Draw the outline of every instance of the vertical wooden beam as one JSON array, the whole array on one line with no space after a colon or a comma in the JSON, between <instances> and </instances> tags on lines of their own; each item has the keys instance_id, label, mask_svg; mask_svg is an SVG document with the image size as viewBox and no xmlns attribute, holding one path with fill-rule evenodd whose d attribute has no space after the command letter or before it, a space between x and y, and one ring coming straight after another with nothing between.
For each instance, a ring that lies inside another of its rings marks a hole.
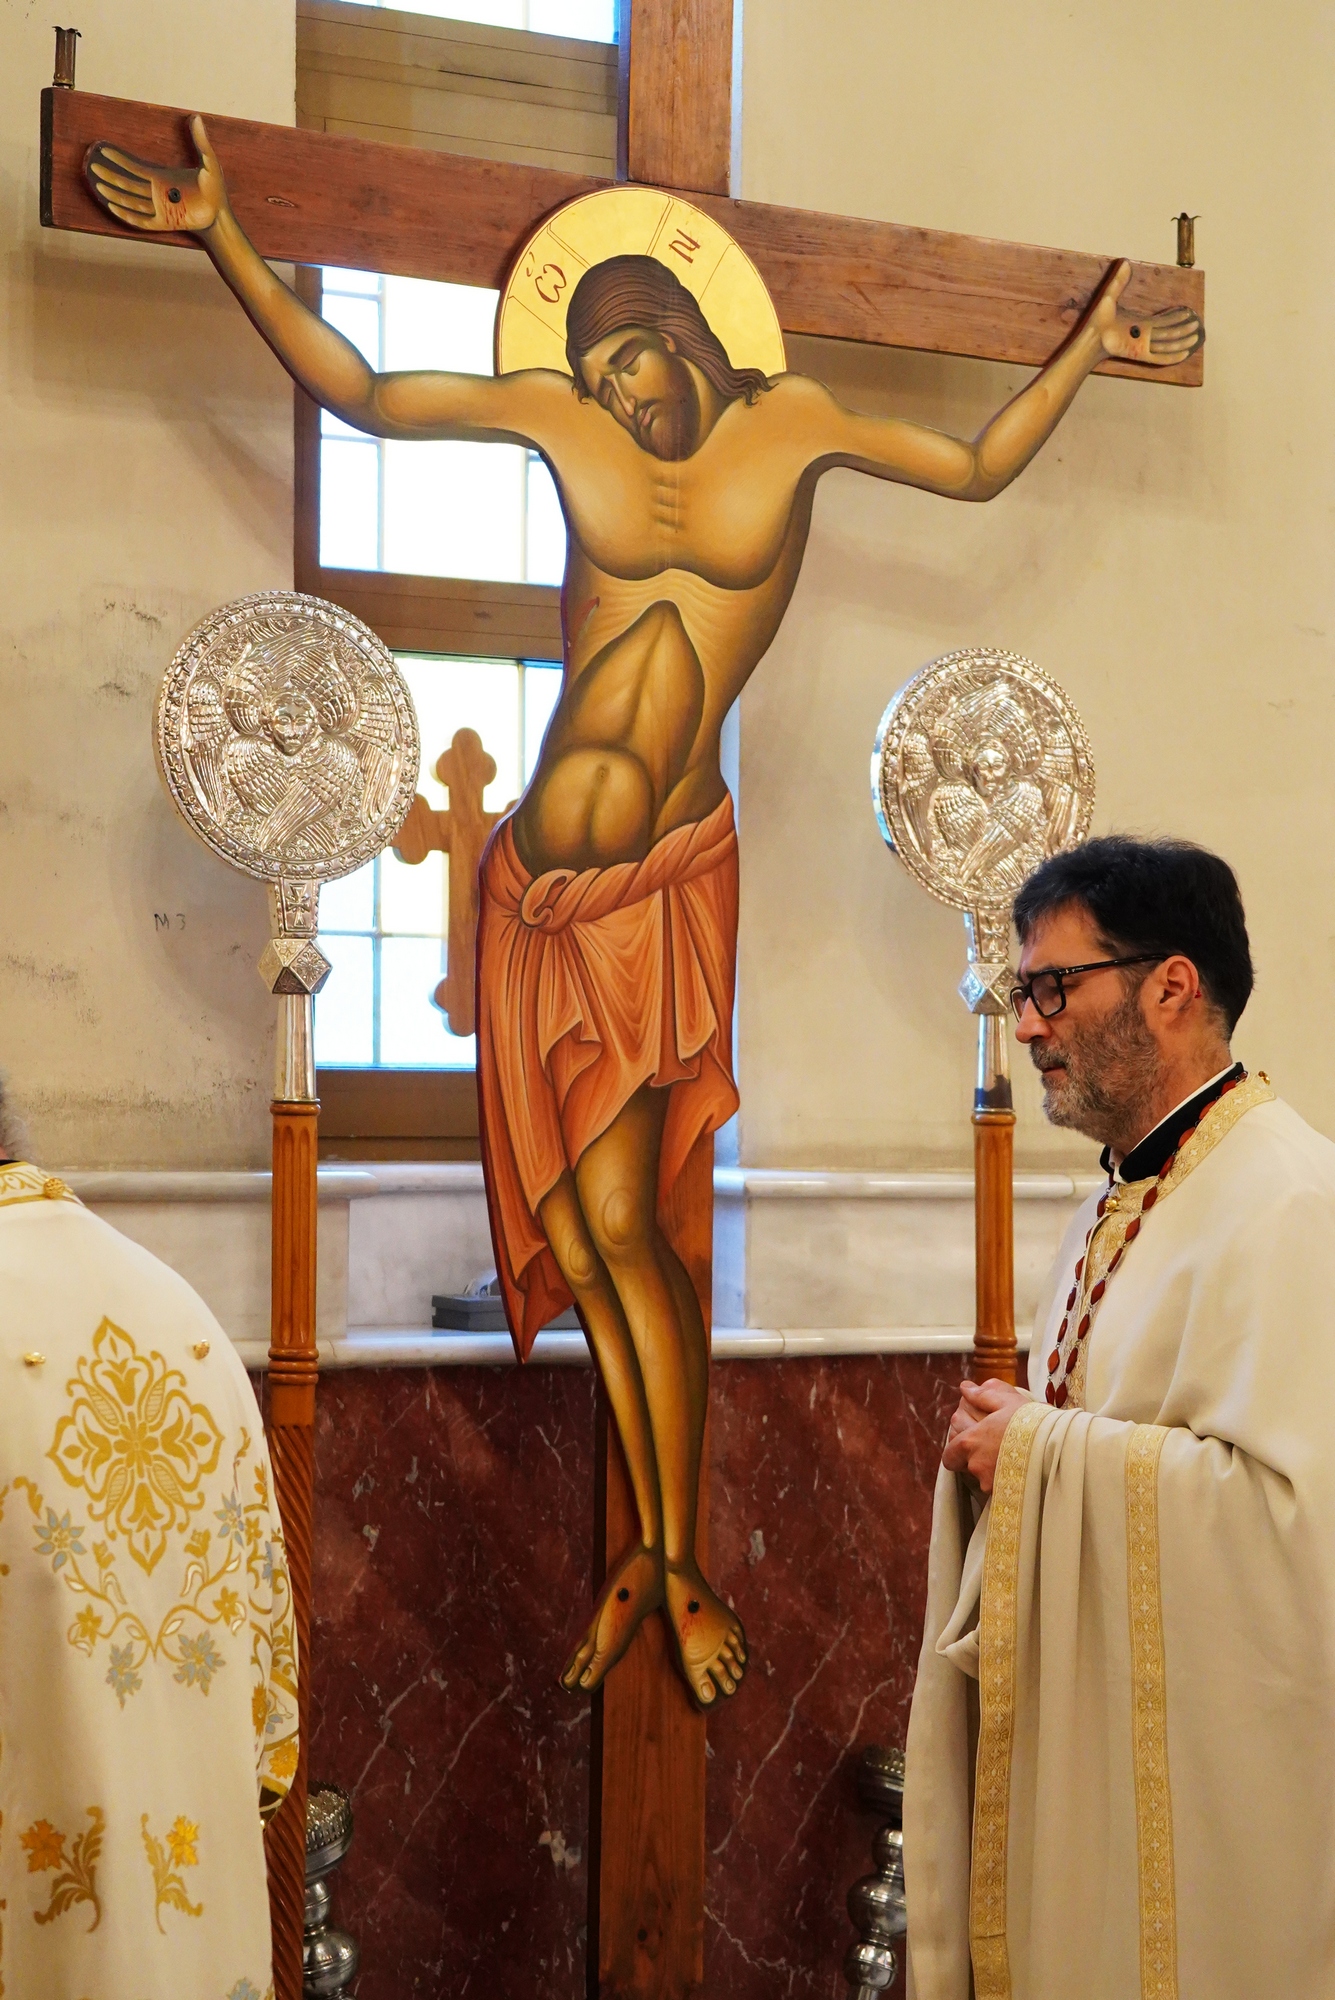
<instances>
[{"instance_id":1,"label":"vertical wooden beam","mask_svg":"<svg viewBox=\"0 0 1335 2000\"><path fill-rule=\"evenodd\" d=\"M610 1675L594 1702L590 1829L590 1908L587 1986L589 2000L684 2000L702 1990L704 1929L706 1718L688 1696L663 1619L654 1615L643 1624L625 1657ZM710 1327L712 1272L713 1136L698 1141L659 1220L690 1275ZM638 1536L638 1524L623 1455L600 1392L595 1535L596 1589ZM707 1560L708 1439L706 1435L697 1536L698 1559Z\"/></svg>"},{"instance_id":2,"label":"vertical wooden beam","mask_svg":"<svg viewBox=\"0 0 1335 2000\"><path fill-rule=\"evenodd\" d=\"M732 135L733 0L620 0L619 27L620 67L619 178L725 197L729 192Z\"/></svg>"},{"instance_id":3,"label":"vertical wooden beam","mask_svg":"<svg viewBox=\"0 0 1335 2000\"><path fill-rule=\"evenodd\" d=\"M320 454L321 412L319 406L294 381L294 507L293 524L294 590L321 595L318 584L321 458ZM322 270L315 266L298 266L294 274L294 290L305 305L318 316L322 309Z\"/></svg>"}]
</instances>

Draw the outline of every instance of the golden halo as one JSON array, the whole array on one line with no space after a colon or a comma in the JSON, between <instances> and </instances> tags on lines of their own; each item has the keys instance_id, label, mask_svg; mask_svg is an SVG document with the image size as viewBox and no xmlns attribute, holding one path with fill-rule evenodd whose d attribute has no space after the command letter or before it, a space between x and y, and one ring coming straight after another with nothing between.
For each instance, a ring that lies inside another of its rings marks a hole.
<instances>
[{"instance_id":1,"label":"golden halo","mask_svg":"<svg viewBox=\"0 0 1335 2000\"><path fill-rule=\"evenodd\" d=\"M502 292L497 314L495 342L497 375L535 367L570 374L565 352L567 310L571 293L586 270L609 257L627 253L651 256L674 272L696 299L734 368L757 367L772 377L787 369L782 332L773 303L756 267L732 237L707 214L679 197L649 187L617 186L577 198L549 216L522 248Z\"/></svg>"}]
</instances>

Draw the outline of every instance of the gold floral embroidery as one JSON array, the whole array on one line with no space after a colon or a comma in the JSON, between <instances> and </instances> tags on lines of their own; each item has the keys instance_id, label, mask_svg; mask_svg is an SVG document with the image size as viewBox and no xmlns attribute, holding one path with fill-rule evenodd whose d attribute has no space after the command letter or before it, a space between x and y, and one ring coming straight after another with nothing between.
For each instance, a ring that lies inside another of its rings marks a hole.
<instances>
[{"instance_id":1,"label":"gold floral embroidery","mask_svg":"<svg viewBox=\"0 0 1335 2000\"><path fill-rule=\"evenodd\" d=\"M1041 1402L1019 1408L1006 1427L996 1469L988 1525L979 1625L980 1728L977 1755L970 1898L970 1938L977 2000L1009 2000L1011 1985L1007 1939L1007 1894L1010 1787L1014 1729L1021 1530L1029 1465L1036 1432L1050 1412Z\"/></svg>"},{"instance_id":2,"label":"gold floral embroidery","mask_svg":"<svg viewBox=\"0 0 1335 2000\"><path fill-rule=\"evenodd\" d=\"M197 1919L203 1914L203 1904L191 1904L180 1870L198 1865L199 1825L179 1815L168 1830L164 1840L157 1839L149 1830L149 1814L141 1815L141 1834L155 1884L155 1917L159 1931L165 1935L161 1912L165 1906Z\"/></svg>"},{"instance_id":3,"label":"gold floral embroidery","mask_svg":"<svg viewBox=\"0 0 1335 2000\"><path fill-rule=\"evenodd\" d=\"M296 1766L297 1686L290 1586L281 1536L272 1531L267 1470L263 1462L249 1468L254 1498L244 1503L240 1497L253 1441L244 1430L233 1464L231 1485L212 1514L216 1527L198 1526L185 1544L183 1577L178 1597L153 1629L136 1611L120 1581L115 1557L107 1542L85 1547L86 1527L67 1512L58 1516L32 1482L19 1477L34 1519L35 1552L48 1560L74 1594L84 1599L66 1633L69 1644L93 1659L102 1643L108 1647L106 1679L121 1707L143 1687L143 1670L160 1659L174 1667L174 1680L207 1695L213 1678L227 1663L207 1627L221 1627L238 1637L249 1622L251 1630L252 1705L258 1766L266 1783L282 1794Z\"/></svg>"},{"instance_id":4,"label":"gold floral embroidery","mask_svg":"<svg viewBox=\"0 0 1335 2000\"><path fill-rule=\"evenodd\" d=\"M81 1357L75 1377L66 1386L73 1408L59 1420L48 1456L68 1484L87 1493L90 1519L103 1522L111 1539L122 1533L136 1562L150 1575L165 1552L169 1534L183 1532L205 1503L201 1484L217 1467L223 1436L207 1407L188 1401L186 1376L168 1367L159 1352L141 1355L131 1335L104 1317L93 1339L94 1358Z\"/></svg>"},{"instance_id":5,"label":"gold floral embroidery","mask_svg":"<svg viewBox=\"0 0 1335 2000\"><path fill-rule=\"evenodd\" d=\"M95 1882L106 1822L103 1811L96 1806L85 1809L92 1824L74 1839L67 1857L66 1836L44 1819L38 1820L20 1836L20 1844L27 1852L29 1873L54 1872L47 1909L32 1912L38 1925L50 1923L77 1904L87 1902L93 1906L94 1916L88 1932L97 1930L102 1912Z\"/></svg>"},{"instance_id":6,"label":"gold floral embroidery","mask_svg":"<svg viewBox=\"0 0 1335 2000\"><path fill-rule=\"evenodd\" d=\"M1133 1428L1126 1464L1128 1594L1132 1665L1132 1743L1137 1827L1142 2000L1177 2000L1176 1913L1171 1793L1167 1747L1166 1686L1159 1553L1158 1472L1167 1430L1154 1424Z\"/></svg>"}]
</instances>

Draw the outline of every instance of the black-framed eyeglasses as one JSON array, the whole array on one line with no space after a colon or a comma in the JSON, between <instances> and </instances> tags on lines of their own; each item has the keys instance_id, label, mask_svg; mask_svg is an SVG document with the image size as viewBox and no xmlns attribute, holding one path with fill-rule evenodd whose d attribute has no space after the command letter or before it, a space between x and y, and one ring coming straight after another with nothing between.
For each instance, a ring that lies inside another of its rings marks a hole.
<instances>
[{"instance_id":1,"label":"black-framed eyeglasses","mask_svg":"<svg viewBox=\"0 0 1335 2000\"><path fill-rule=\"evenodd\" d=\"M1041 1018L1051 1019L1065 1009L1067 1002L1064 981L1073 976L1097 970L1160 962L1162 954L1141 954L1113 958L1065 967L1044 969L1012 987L1009 997L1011 1008L1018 1022L1027 1003L1032 1003Z\"/></svg>"}]
</instances>

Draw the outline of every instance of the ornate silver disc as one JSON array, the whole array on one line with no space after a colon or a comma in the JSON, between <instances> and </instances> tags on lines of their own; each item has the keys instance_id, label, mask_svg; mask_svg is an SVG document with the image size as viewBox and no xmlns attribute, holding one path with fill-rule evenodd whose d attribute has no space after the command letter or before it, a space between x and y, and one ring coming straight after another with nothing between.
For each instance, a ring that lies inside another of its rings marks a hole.
<instances>
[{"instance_id":1,"label":"ornate silver disc","mask_svg":"<svg viewBox=\"0 0 1335 2000\"><path fill-rule=\"evenodd\" d=\"M161 774L176 806L197 834L231 865L271 883L329 881L361 867L393 840L411 807L419 772L419 734L411 697L388 649L358 618L322 600L292 592L272 591L245 596L211 613L189 634L174 656L158 694L153 735Z\"/></svg>"},{"instance_id":2,"label":"ornate silver disc","mask_svg":"<svg viewBox=\"0 0 1335 2000\"><path fill-rule=\"evenodd\" d=\"M942 902L969 913L1006 912L1025 879L1045 858L1086 838L1095 801L1092 752L1080 718L1063 690L1026 657L991 648L967 648L942 656L920 669L892 699L881 718L870 767L875 810L884 838L921 885Z\"/></svg>"}]
</instances>

